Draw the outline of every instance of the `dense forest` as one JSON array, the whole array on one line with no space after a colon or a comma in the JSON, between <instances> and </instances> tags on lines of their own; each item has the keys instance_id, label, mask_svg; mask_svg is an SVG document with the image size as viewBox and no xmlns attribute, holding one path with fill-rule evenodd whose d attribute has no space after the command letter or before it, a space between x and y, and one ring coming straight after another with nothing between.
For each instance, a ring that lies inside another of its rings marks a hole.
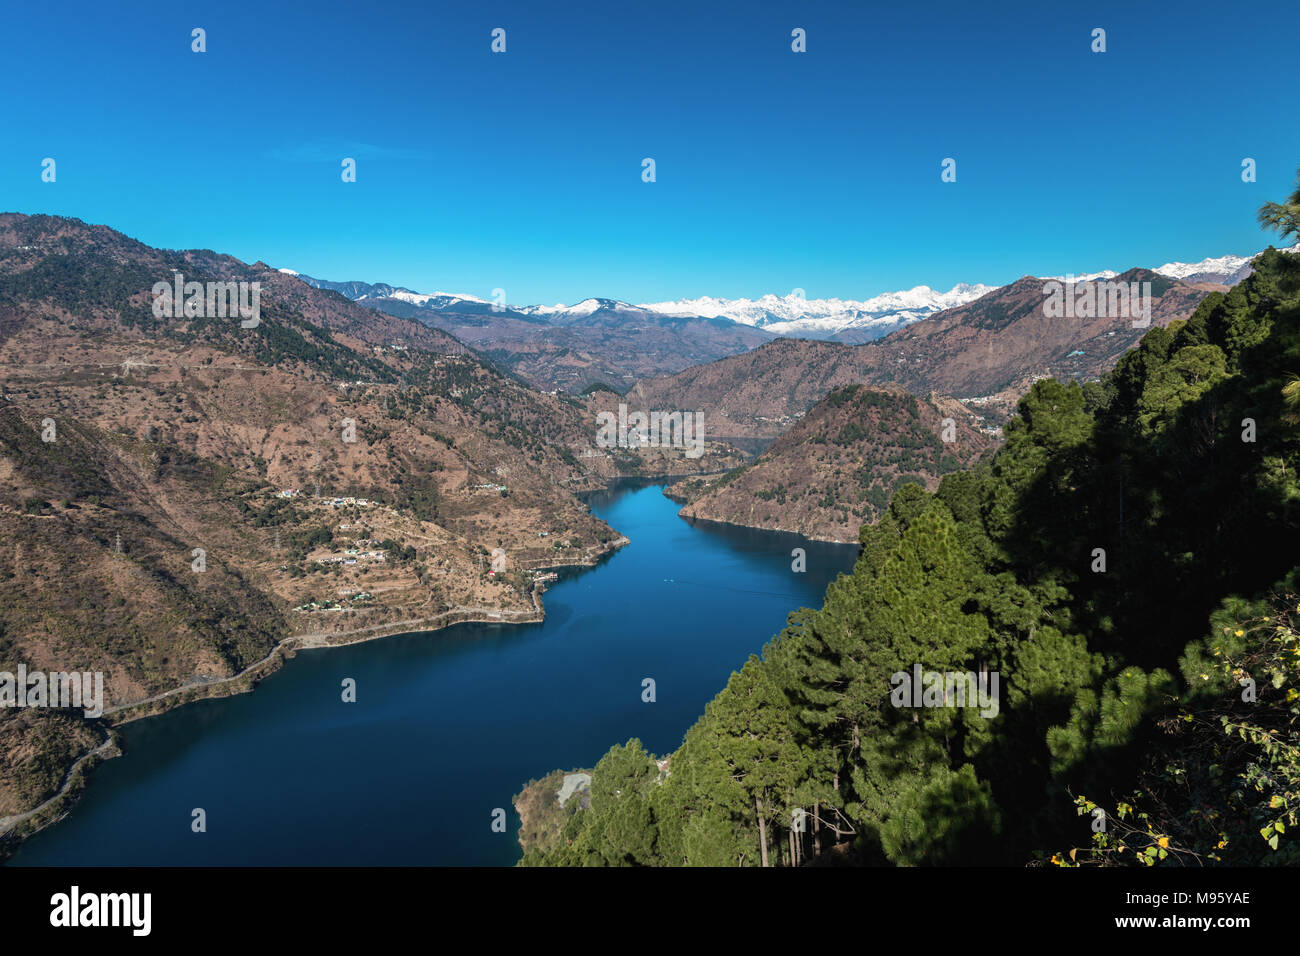
<instances>
[{"instance_id":1,"label":"dense forest","mask_svg":"<svg viewBox=\"0 0 1300 956\"><path fill-rule=\"evenodd\" d=\"M1269 249L1255 260L1255 274L1226 293L1212 293L1187 321L1151 329L1108 376L1086 384L1040 380L1022 400L997 456L971 470L947 475L933 495L912 483L898 488L880 521L862 528L857 566L830 586L821 609L793 612L785 629L734 673L663 768L635 739L611 749L594 768L589 808L570 807L561 832L525 852L523 865L1039 864L1044 865L1296 864L1300 803L1300 555L1296 549L1300 508L1300 257ZM897 707L892 676L925 670L998 676L997 714L971 706ZM1286 203L1266 205L1260 220L1294 236L1300 219L1299 190Z\"/></svg>"}]
</instances>

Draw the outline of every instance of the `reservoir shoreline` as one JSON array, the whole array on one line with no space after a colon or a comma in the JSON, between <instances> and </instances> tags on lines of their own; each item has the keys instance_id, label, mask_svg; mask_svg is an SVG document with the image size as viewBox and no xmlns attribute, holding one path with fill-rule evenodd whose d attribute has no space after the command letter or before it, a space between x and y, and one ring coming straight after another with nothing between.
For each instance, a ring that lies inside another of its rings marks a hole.
<instances>
[{"instance_id":1,"label":"reservoir shoreline","mask_svg":"<svg viewBox=\"0 0 1300 956\"><path fill-rule=\"evenodd\" d=\"M475 623L523 625L545 620L545 609L536 586L530 591L534 612L496 611L489 608L454 608L433 617L386 623L348 630L292 635L279 641L266 656L237 674L216 680L187 683L142 700L106 708L102 716L123 715L103 721L106 739L77 758L70 767L59 791L32 809L0 819L0 866L8 859L26 839L64 819L86 788L86 774L98 764L123 754L117 729L130 723L170 712L186 704L253 692L260 682L278 671L301 651L345 647L396 636L436 634L458 624ZM596 549L595 554L578 561L537 567L538 571L580 571L595 567L631 541L624 535Z\"/></svg>"},{"instance_id":2,"label":"reservoir shoreline","mask_svg":"<svg viewBox=\"0 0 1300 956\"><path fill-rule=\"evenodd\" d=\"M530 612L458 608L433 618L392 622L330 635L292 634L253 666L230 678L182 687L105 712L110 737L72 765L61 791L16 826L10 816L5 850L13 865L340 865L509 864L518 857L518 842L459 822L467 807L509 806L521 782L558 766L590 766L611 743L636 735L663 752L671 751L731 671L782 627L791 610L818 604L830 579L852 567L856 549L810 541L801 535L697 523L681 519L662 489L668 480L635 478L592 493L591 508L621 535L578 562L566 562ZM189 835L188 813L203 806L227 836L220 841ZM644 674L660 681L660 703L647 707L640 696ZM361 704L339 703L339 679L356 678ZM353 648L340 655L305 655L303 667L283 667L299 650ZM793 573L789 550L796 544L808 547L808 573ZM87 790L88 770L118 755L130 758L100 770ZM389 650L364 650L387 637L400 638ZM291 817L264 812L267 806L295 807ZM366 840L346 839L359 823ZM264 679L287 674L253 694Z\"/></svg>"}]
</instances>

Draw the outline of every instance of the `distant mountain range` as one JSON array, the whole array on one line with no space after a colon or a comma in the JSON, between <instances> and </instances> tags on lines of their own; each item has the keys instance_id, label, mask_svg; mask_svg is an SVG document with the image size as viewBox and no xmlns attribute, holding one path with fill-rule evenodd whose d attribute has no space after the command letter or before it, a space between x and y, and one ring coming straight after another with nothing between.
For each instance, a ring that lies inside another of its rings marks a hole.
<instances>
[{"instance_id":1,"label":"distant mountain range","mask_svg":"<svg viewBox=\"0 0 1300 956\"><path fill-rule=\"evenodd\" d=\"M492 303L472 296L441 293L423 294L381 283L333 282L293 273L308 285L337 292L378 312L416 321L448 333L539 388L577 394L597 383L622 391L641 378L667 374L750 350L777 337L774 333L723 318L667 315L616 300L591 298L570 306L507 307L494 312Z\"/></svg>"},{"instance_id":2,"label":"distant mountain range","mask_svg":"<svg viewBox=\"0 0 1300 956\"><path fill-rule=\"evenodd\" d=\"M1000 287L992 285L960 283L945 293L923 285L906 290L888 292L863 300L831 298L808 299L798 290L786 296L767 294L756 299L701 297L634 305L610 298L589 298L574 304L507 306L494 314L492 302L464 293L424 293L383 283L328 281L281 269L313 286L337 291L355 301L376 304L390 300L429 311L538 317L553 325L570 324L601 310L656 314L678 317L722 318L787 337L863 341L882 337L896 328L972 301ZM1170 262L1149 271L1186 282L1235 285L1251 273L1251 256L1223 255L1192 263ZM1044 277L1085 281L1113 279L1120 273L1110 269L1098 272ZM1297 252L1300 246L1285 251Z\"/></svg>"},{"instance_id":3,"label":"distant mountain range","mask_svg":"<svg viewBox=\"0 0 1300 956\"><path fill-rule=\"evenodd\" d=\"M999 288L993 285L960 283L944 293L923 285L908 290L885 293L863 301L836 299L806 299L796 293L781 298L770 294L757 299L717 299L709 297L648 304L644 308L668 314L694 314L727 318L787 337L821 339L858 344L879 339L901 327L949 309L963 306ZM1210 283L1232 286L1251 274L1251 257L1228 255L1192 263L1170 262L1150 271L1189 283ZM1079 281L1114 279L1119 273L1111 270L1069 277Z\"/></svg>"},{"instance_id":4,"label":"distant mountain range","mask_svg":"<svg viewBox=\"0 0 1300 956\"><path fill-rule=\"evenodd\" d=\"M1215 258L1208 258L1195 263L1169 262L1151 271L1158 274L1190 283L1210 283L1232 286L1243 280L1252 273L1252 257L1227 255ZM1114 278L1118 273L1110 270L1100 272L1069 276L1052 276L1046 278L1067 279L1078 281L1106 280ZM1298 245L1286 251L1293 253L1300 249Z\"/></svg>"},{"instance_id":5,"label":"distant mountain range","mask_svg":"<svg viewBox=\"0 0 1300 956\"><path fill-rule=\"evenodd\" d=\"M540 388L577 393L597 383L623 391L642 378L667 375L753 349L777 337L820 340L852 344L871 343L905 327L977 301L1000 288L992 285L960 283L944 293L924 285L860 300L804 298L799 289L786 296L765 295L756 299L703 297L636 305L611 298L589 298L573 304L505 306L469 294L444 292L423 293L386 283L323 280L281 268L314 288L334 291L372 309L446 331ZM1251 273L1250 257L1227 255L1191 263L1169 262L1149 272L1192 285L1232 286ZM1060 278L1088 281L1112 279L1119 273L1107 271Z\"/></svg>"},{"instance_id":6,"label":"distant mountain range","mask_svg":"<svg viewBox=\"0 0 1300 956\"><path fill-rule=\"evenodd\" d=\"M700 315L730 319L742 324L758 327L781 336L859 342L880 338L897 328L925 318L943 310L965 304L994 290L995 286L963 283L944 293L923 285L909 290L886 293L863 301L828 299L807 299L797 293L785 296L765 295L758 299L718 299L710 297L648 304L642 308L673 315Z\"/></svg>"},{"instance_id":7,"label":"distant mountain range","mask_svg":"<svg viewBox=\"0 0 1300 956\"><path fill-rule=\"evenodd\" d=\"M645 408L686 408L704 411L716 437L774 438L834 388L855 383L878 387L895 384L918 396L938 393L966 400L997 422L1011 412L1017 400L1034 380L1045 377L1087 380L1107 371L1146 332L1124 317L1054 318L1044 314L1044 279L1024 277L975 301L897 330L879 341L854 346L836 342L778 339L754 350L668 376L642 380L628 393L627 400ZM1117 278L1125 282L1150 282L1152 326L1161 326L1189 317L1204 297L1224 287L1171 279L1148 270L1132 269Z\"/></svg>"}]
</instances>

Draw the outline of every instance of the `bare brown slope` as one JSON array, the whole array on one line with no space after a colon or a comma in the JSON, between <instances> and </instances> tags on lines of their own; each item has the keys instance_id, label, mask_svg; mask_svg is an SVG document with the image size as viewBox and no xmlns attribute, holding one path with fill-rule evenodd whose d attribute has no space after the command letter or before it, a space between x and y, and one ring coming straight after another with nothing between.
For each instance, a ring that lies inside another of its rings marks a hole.
<instances>
[{"instance_id":1,"label":"bare brown slope","mask_svg":"<svg viewBox=\"0 0 1300 956\"><path fill-rule=\"evenodd\" d=\"M685 368L746 351L775 338L772 333L726 319L691 316L668 316L605 300L589 314L558 324L518 313L464 313L421 309L399 299L381 299L368 302L373 308L413 318L449 332L538 387L578 394L591 384L602 382L624 390L641 378L678 372Z\"/></svg>"},{"instance_id":2,"label":"bare brown slope","mask_svg":"<svg viewBox=\"0 0 1300 956\"><path fill-rule=\"evenodd\" d=\"M992 395L1045 377L1091 379L1110 369L1122 354L1138 342L1147 329L1134 327L1131 315L1084 318L1051 317L1045 313L1044 280L1027 276L976 301L899 330L869 347L883 355L871 377L873 385L894 382L911 391L933 390L963 398ZM1187 318L1213 286L1191 286L1143 269L1132 269L1112 281L1123 283L1151 283L1151 325L1166 326L1174 320Z\"/></svg>"},{"instance_id":3,"label":"bare brown slope","mask_svg":"<svg viewBox=\"0 0 1300 956\"><path fill-rule=\"evenodd\" d=\"M278 641L295 634L318 641L400 627L410 630L468 616L509 618L536 614L528 568L589 561L619 544L618 534L593 516L573 492L598 486L620 466L594 444L594 424L585 404L542 394L496 371L443 332L377 313L265 267L205 251L155 250L103 226L57 217L0 215L0 670L103 671L107 707L132 704L181 685L222 681L264 658ZM5 709L0 718L0 818L23 812L56 791L81 742L102 737L102 728L76 714ZM261 324L245 330L236 318L158 318L152 311L152 285L170 280L174 269L193 281L232 279L262 282ZM507 574L488 574L490 551L506 553Z\"/></svg>"},{"instance_id":4,"label":"bare brown slope","mask_svg":"<svg viewBox=\"0 0 1300 956\"><path fill-rule=\"evenodd\" d=\"M822 541L857 542L861 525L875 521L899 486L912 481L934 491L943 475L970 466L997 443L989 428L957 401L939 397L917 398L896 387L880 390L851 385L835 389L785 432L754 463L718 477L689 479L671 487L672 498L685 501L680 515L772 530L793 531Z\"/></svg>"}]
</instances>

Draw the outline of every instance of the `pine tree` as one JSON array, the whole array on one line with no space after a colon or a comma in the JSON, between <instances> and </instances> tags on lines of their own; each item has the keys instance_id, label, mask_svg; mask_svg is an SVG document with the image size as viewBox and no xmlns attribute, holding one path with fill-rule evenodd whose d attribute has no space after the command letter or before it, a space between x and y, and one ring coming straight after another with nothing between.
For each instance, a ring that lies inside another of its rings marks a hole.
<instances>
[{"instance_id":1,"label":"pine tree","mask_svg":"<svg viewBox=\"0 0 1300 956\"><path fill-rule=\"evenodd\" d=\"M1284 242L1291 237L1300 238L1300 174L1298 174L1296 190L1282 203L1269 202L1263 205L1258 213L1258 221L1262 227L1274 229L1278 232Z\"/></svg>"}]
</instances>

